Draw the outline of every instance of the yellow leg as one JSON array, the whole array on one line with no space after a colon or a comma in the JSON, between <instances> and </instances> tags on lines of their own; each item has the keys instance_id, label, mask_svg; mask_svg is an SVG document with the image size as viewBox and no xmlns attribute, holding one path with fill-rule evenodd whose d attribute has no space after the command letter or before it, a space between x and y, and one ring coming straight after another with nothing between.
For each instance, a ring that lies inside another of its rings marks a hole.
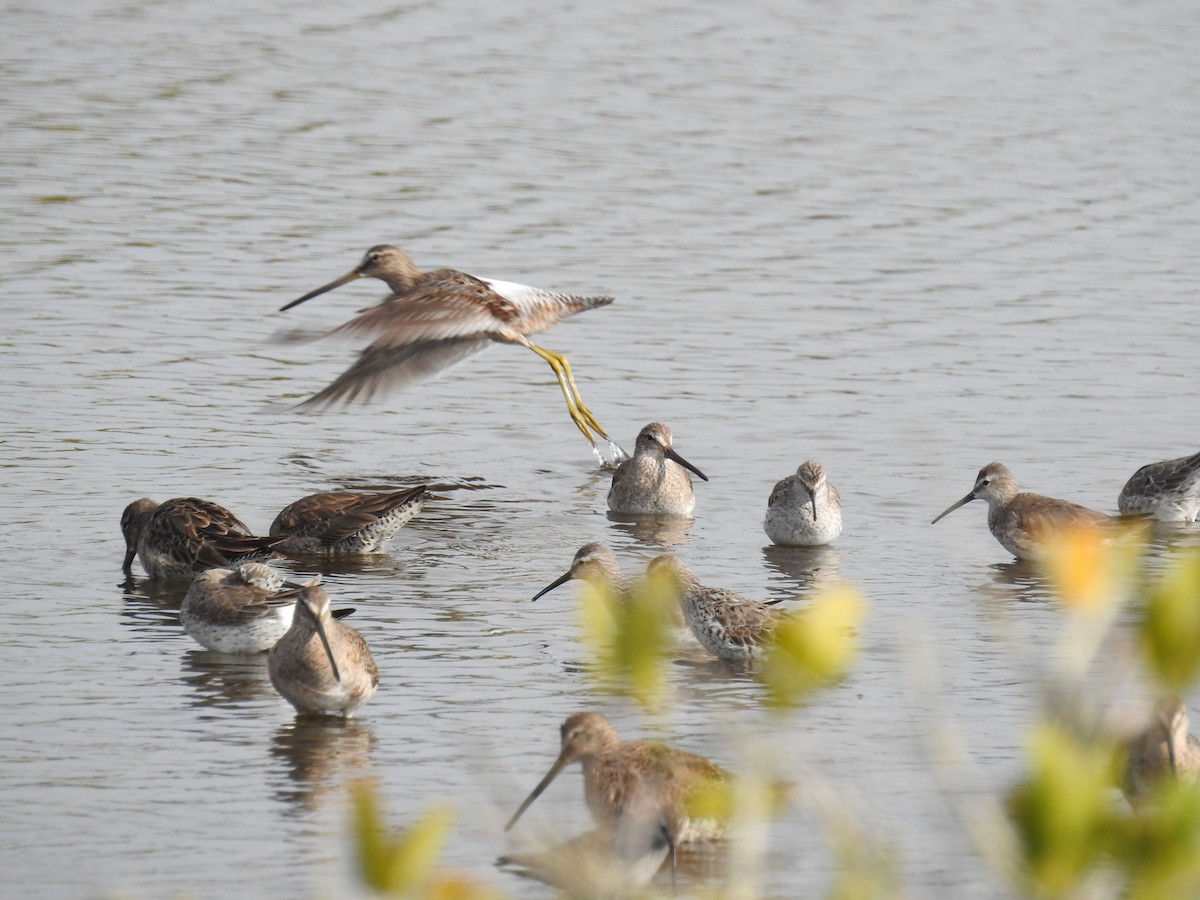
<instances>
[{"instance_id":1,"label":"yellow leg","mask_svg":"<svg viewBox=\"0 0 1200 900\"><path fill-rule=\"evenodd\" d=\"M526 346L548 362L555 374L567 404L570 416L585 438L594 445L595 440L589 428L589 424L597 433L607 438L591 414L578 399L578 390L575 385L569 367L562 355L525 341Z\"/></svg>"}]
</instances>

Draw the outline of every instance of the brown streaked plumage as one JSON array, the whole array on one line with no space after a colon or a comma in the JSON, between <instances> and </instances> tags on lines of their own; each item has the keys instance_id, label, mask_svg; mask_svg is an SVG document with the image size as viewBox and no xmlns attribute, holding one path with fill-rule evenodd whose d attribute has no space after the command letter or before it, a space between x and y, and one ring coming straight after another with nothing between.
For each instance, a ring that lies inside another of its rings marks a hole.
<instances>
[{"instance_id":1,"label":"brown streaked plumage","mask_svg":"<svg viewBox=\"0 0 1200 900\"><path fill-rule=\"evenodd\" d=\"M1151 796L1155 788L1163 779L1172 777L1191 783L1200 780L1200 741L1189 733L1188 713L1182 699L1177 696L1162 697L1156 704L1152 722L1129 741L1122 790L1127 800L1135 810L1141 808Z\"/></svg>"},{"instance_id":2,"label":"brown streaked plumage","mask_svg":"<svg viewBox=\"0 0 1200 900\"><path fill-rule=\"evenodd\" d=\"M942 512L933 521L934 525L951 512L975 499L984 499L988 504L988 525L991 532L1004 548L1020 559L1038 558L1046 540L1054 535L1073 528L1086 527L1103 527L1111 521L1110 517L1072 502L1029 492L1019 492L1015 478L1003 464L992 462L979 471L972 491Z\"/></svg>"},{"instance_id":3,"label":"brown streaked plumage","mask_svg":"<svg viewBox=\"0 0 1200 900\"><path fill-rule=\"evenodd\" d=\"M685 470L689 470L706 482L708 477L677 453L672 446L672 433L667 425L655 422L644 426L637 436L633 457L624 462L614 471L607 501L610 512L622 515L656 515L689 516L694 508L695 502L691 478Z\"/></svg>"},{"instance_id":4,"label":"brown streaked plumage","mask_svg":"<svg viewBox=\"0 0 1200 900\"><path fill-rule=\"evenodd\" d=\"M1143 466L1126 482L1119 495L1118 506L1122 514L1150 515L1164 521L1195 522L1200 512L1200 452L1190 456L1161 461Z\"/></svg>"},{"instance_id":5,"label":"brown streaked plumage","mask_svg":"<svg viewBox=\"0 0 1200 900\"><path fill-rule=\"evenodd\" d=\"M206 649L226 653L259 653L270 649L290 629L297 595L302 586L289 584L277 573L264 563L248 562L233 568L208 569L196 575L181 604L180 619L185 631Z\"/></svg>"},{"instance_id":6,"label":"brown streaked plumage","mask_svg":"<svg viewBox=\"0 0 1200 900\"><path fill-rule=\"evenodd\" d=\"M351 715L374 695L378 684L378 672L365 639L358 631L338 620L331 614L329 597L319 585L311 584L299 592L291 627L271 650L268 659L269 676L277 691L301 713Z\"/></svg>"},{"instance_id":7,"label":"brown streaked plumage","mask_svg":"<svg viewBox=\"0 0 1200 900\"><path fill-rule=\"evenodd\" d=\"M301 405L322 406L338 401L366 400L384 388L401 388L441 371L486 347L491 342L519 344L533 351L550 365L562 390L573 422L590 442L597 459L604 460L593 433L606 441L616 463L627 456L607 435L582 400L566 356L531 343L526 336L546 329L572 314L612 303L612 296L584 297L546 291L514 283L478 278L450 268L422 272L403 251L385 243L369 249L358 266L348 274L285 305L283 311L358 278L375 277L385 282L392 293L376 306L364 310L332 333L344 335L365 335L374 338L355 363L327 387Z\"/></svg>"},{"instance_id":8,"label":"brown streaked plumage","mask_svg":"<svg viewBox=\"0 0 1200 900\"><path fill-rule=\"evenodd\" d=\"M421 510L430 495L425 485L392 492L327 491L306 496L285 507L270 525L270 535L285 538L276 548L281 552L297 554L363 554L374 553Z\"/></svg>"},{"instance_id":9,"label":"brown streaked plumage","mask_svg":"<svg viewBox=\"0 0 1200 900\"><path fill-rule=\"evenodd\" d=\"M151 578L190 578L207 568L229 567L233 563L272 555L272 549L282 539L254 536L244 524L227 509L215 503L197 498L176 498L158 504L148 498L142 498L128 505L122 514L121 529L126 542L123 570L129 573L135 554Z\"/></svg>"},{"instance_id":10,"label":"brown streaked plumage","mask_svg":"<svg viewBox=\"0 0 1200 900\"><path fill-rule=\"evenodd\" d=\"M525 811L549 785L564 767L576 761L582 763L586 803L596 823L611 832L619 828L623 819L632 809L660 811L673 845L689 842L715 840L724 835L725 823L707 819L692 819L688 811L698 797L729 782L731 775L725 770L701 756L658 743L646 741L621 741L609 720L597 712L584 712L570 716L561 727L561 751L550 769L505 826L506 831L511 829Z\"/></svg>"},{"instance_id":11,"label":"brown streaked plumage","mask_svg":"<svg viewBox=\"0 0 1200 900\"><path fill-rule=\"evenodd\" d=\"M772 606L779 601L765 602L747 598L727 589L705 587L679 559L671 555L662 555L650 561L647 574L665 570L671 574L676 582L684 618L699 643L719 658L730 660L750 660L763 650L786 613Z\"/></svg>"},{"instance_id":12,"label":"brown streaked plumage","mask_svg":"<svg viewBox=\"0 0 1200 900\"><path fill-rule=\"evenodd\" d=\"M840 497L835 487L828 483L823 465L815 460L806 460L798 468L795 474L777 482L769 498L763 529L774 544L785 546L821 546L829 543L839 536L842 530L842 518Z\"/></svg>"}]
</instances>

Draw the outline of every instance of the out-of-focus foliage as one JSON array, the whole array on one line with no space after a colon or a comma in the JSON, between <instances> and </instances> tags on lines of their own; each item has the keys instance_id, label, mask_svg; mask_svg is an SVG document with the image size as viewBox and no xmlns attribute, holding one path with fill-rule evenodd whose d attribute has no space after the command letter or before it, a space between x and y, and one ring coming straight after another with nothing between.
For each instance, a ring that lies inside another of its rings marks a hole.
<instances>
[{"instance_id":1,"label":"out-of-focus foliage","mask_svg":"<svg viewBox=\"0 0 1200 900\"><path fill-rule=\"evenodd\" d=\"M1165 689L1178 692L1195 679L1200 666L1200 553L1194 551L1175 558L1159 581L1149 590L1141 624L1141 642L1146 664Z\"/></svg>"},{"instance_id":2,"label":"out-of-focus foliage","mask_svg":"<svg viewBox=\"0 0 1200 900\"><path fill-rule=\"evenodd\" d=\"M866 612L866 602L858 591L847 585L839 585L825 590L816 596L807 608L783 617L774 632L761 667L760 676L766 688L768 702L778 708L788 708L804 701L811 692L843 676L848 670L857 652L857 627Z\"/></svg>"}]
</instances>

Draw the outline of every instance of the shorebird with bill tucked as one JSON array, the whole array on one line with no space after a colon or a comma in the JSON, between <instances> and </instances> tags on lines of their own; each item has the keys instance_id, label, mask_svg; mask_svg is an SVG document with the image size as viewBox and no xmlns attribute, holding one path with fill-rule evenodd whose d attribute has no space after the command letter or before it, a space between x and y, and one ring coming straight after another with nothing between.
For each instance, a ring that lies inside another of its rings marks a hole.
<instances>
[{"instance_id":1,"label":"shorebird with bill tucked","mask_svg":"<svg viewBox=\"0 0 1200 900\"><path fill-rule=\"evenodd\" d=\"M621 515L645 515L690 516L695 504L690 471L705 481L709 480L701 471L677 453L672 447L672 435L669 427L661 423L650 423L641 429L637 437L633 457L622 463L614 472L607 500L609 511Z\"/></svg>"},{"instance_id":2,"label":"shorebird with bill tucked","mask_svg":"<svg viewBox=\"0 0 1200 900\"><path fill-rule=\"evenodd\" d=\"M621 826L623 812L637 803L664 812L673 845L719 839L724 834L726 822L713 819L691 817L697 800L707 793L719 791L728 786L731 776L727 771L701 756L658 743L646 741L621 741L609 720L598 712L583 712L571 716L561 725L561 751L548 772L517 810L504 828L509 830L566 766L577 761L582 763L586 804L597 824L611 831Z\"/></svg>"},{"instance_id":3,"label":"shorebird with bill tucked","mask_svg":"<svg viewBox=\"0 0 1200 900\"><path fill-rule=\"evenodd\" d=\"M1143 466L1125 484L1118 497L1118 508L1121 513L1153 516L1163 521L1195 522L1200 512L1200 452L1190 456L1161 461Z\"/></svg>"},{"instance_id":4,"label":"shorebird with bill tucked","mask_svg":"<svg viewBox=\"0 0 1200 900\"><path fill-rule=\"evenodd\" d=\"M1009 469L996 461L983 467L979 472L971 492L951 505L933 520L934 525L951 512L976 499L984 499L988 505L988 526L993 535L1003 547L1019 559L1039 558L1046 540L1071 529L1104 527L1111 522L1110 517L1072 502L1018 490L1017 482Z\"/></svg>"},{"instance_id":5,"label":"shorebird with bill tucked","mask_svg":"<svg viewBox=\"0 0 1200 900\"><path fill-rule=\"evenodd\" d=\"M271 649L268 659L269 676L277 691L302 714L337 714L349 717L373 696L378 684L378 671L366 642L359 632L335 618L331 611L328 594L317 584L308 584L298 593L291 627Z\"/></svg>"},{"instance_id":6,"label":"shorebird with bill tucked","mask_svg":"<svg viewBox=\"0 0 1200 900\"><path fill-rule=\"evenodd\" d=\"M205 648L222 653L259 653L272 648L291 626L297 595L303 586L288 583L274 570L264 563L248 562L233 568L209 569L197 574L181 604L180 617L184 630Z\"/></svg>"},{"instance_id":7,"label":"shorebird with bill tucked","mask_svg":"<svg viewBox=\"0 0 1200 900\"><path fill-rule=\"evenodd\" d=\"M147 497L128 504L121 517L121 529L127 546L122 569L129 574L135 555L151 578L188 579L207 568L228 567L234 563L273 555L272 548L281 542L280 538L254 536L244 524L227 509L215 503L197 498L175 498L159 504Z\"/></svg>"},{"instance_id":8,"label":"shorebird with bill tucked","mask_svg":"<svg viewBox=\"0 0 1200 900\"><path fill-rule=\"evenodd\" d=\"M828 483L823 465L815 460L806 460L798 468L796 473L778 482L770 495L763 529L773 543L782 546L822 546L836 539L842 531L842 519L840 497L835 487Z\"/></svg>"},{"instance_id":9,"label":"shorebird with bill tucked","mask_svg":"<svg viewBox=\"0 0 1200 900\"><path fill-rule=\"evenodd\" d=\"M285 538L275 549L289 554L326 554L331 555L375 553L422 509L430 493L426 486L419 486L391 492L326 491L307 496L288 505L276 517L269 529L270 535Z\"/></svg>"},{"instance_id":10,"label":"shorebird with bill tucked","mask_svg":"<svg viewBox=\"0 0 1200 900\"><path fill-rule=\"evenodd\" d=\"M421 271L401 249L385 244L370 247L359 264L347 274L284 305L281 312L363 276L383 280L391 293L377 305L364 310L330 334L346 336L368 335L373 341L343 374L300 406L325 406L337 401L367 400L383 388L402 388L446 369L495 342L517 344L533 351L550 365L565 397L571 419L589 442L599 462L606 462L597 440L603 438L615 464L627 458L623 450L611 440L581 398L566 356L532 343L527 336L545 330L568 316L614 302L611 296L581 296L552 292L519 284L480 278L452 269Z\"/></svg>"},{"instance_id":11,"label":"shorebird with bill tucked","mask_svg":"<svg viewBox=\"0 0 1200 900\"><path fill-rule=\"evenodd\" d=\"M1189 734L1189 721L1186 706L1179 696L1168 696L1160 699L1155 705L1153 721L1128 742L1128 753L1122 786L1122 790L1131 807L1137 810L1147 802L1157 785L1167 778L1174 778L1190 783L1200 780L1200 743L1195 736Z\"/></svg>"},{"instance_id":12,"label":"shorebird with bill tucked","mask_svg":"<svg viewBox=\"0 0 1200 900\"><path fill-rule=\"evenodd\" d=\"M768 603L747 598L727 589L705 587L679 559L671 555L662 555L650 561L647 574L665 571L674 579L685 620L698 642L720 659L744 661L754 659L764 650L786 613L773 607L774 601Z\"/></svg>"}]
</instances>

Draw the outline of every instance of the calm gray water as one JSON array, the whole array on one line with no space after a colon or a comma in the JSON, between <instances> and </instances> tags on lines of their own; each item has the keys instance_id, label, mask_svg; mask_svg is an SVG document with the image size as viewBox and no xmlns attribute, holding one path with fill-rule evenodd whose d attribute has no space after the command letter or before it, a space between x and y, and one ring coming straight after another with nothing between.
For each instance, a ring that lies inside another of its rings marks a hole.
<instances>
[{"instance_id":1,"label":"calm gray water","mask_svg":"<svg viewBox=\"0 0 1200 900\"><path fill-rule=\"evenodd\" d=\"M1142 463L1195 451L1200 130L1200 14L1193 2L643 4L426 3L93 3L4 4L0 236L4 565L0 869L19 896L331 896L352 890L343 785L373 775L397 824L448 798L459 813L443 862L520 896L533 890L490 867L507 845L500 825L554 757L559 721L581 708L605 708L625 736L657 735L736 768L747 743L767 746L833 789L895 856L912 897L990 897L1002 893L965 836L960 810L1004 788L1019 773L1024 730L1036 718L1039 673L1055 655L1061 618L1037 575L1012 565L973 504L931 529L930 518L969 489L979 466L998 458L1029 488L1112 511L1122 482ZM200 651L176 624L177 597L122 578L118 516L129 499L197 494L228 505L259 530L288 502L316 489L417 479L490 486L444 493L379 559L327 575L336 604L353 606L381 670L381 690L357 721L299 729L258 661L236 663ZM588 405L627 449L645 422L669 422L679 451L706 472L693 525L676 534L636 534L604 517L606 481L570 422L546 365L522 348L496 346L441 379L370 406L305 416L278 411L332 380L355 353L344 345L281 346L268 340L280 326L330 327L383 294L362 281L280 317L278 305L348 270L371 243L401 244L419 264L619 299L546 333L541 343L569 354ZM854 675L790 717L766 714L752 679L686 660L670 668L676 704L659 720L596 694L584 673L572 587L528 603L592 539L610 542L630 571L669 544L708 582L763 597L807 589L815 577L839 575L859 585L872 605ZM771 486L809 456L823 460L846 506L844 536L816 561L767 550L760 523ZM778 897L819 894L835 869L816 814L798 807L772 828L763 892ZM529 820L568 833L587 824L576 773L540 799ZM928 736L951 716L970 760L951 780L933 765Z\"/></svg>"}]
</instances>

